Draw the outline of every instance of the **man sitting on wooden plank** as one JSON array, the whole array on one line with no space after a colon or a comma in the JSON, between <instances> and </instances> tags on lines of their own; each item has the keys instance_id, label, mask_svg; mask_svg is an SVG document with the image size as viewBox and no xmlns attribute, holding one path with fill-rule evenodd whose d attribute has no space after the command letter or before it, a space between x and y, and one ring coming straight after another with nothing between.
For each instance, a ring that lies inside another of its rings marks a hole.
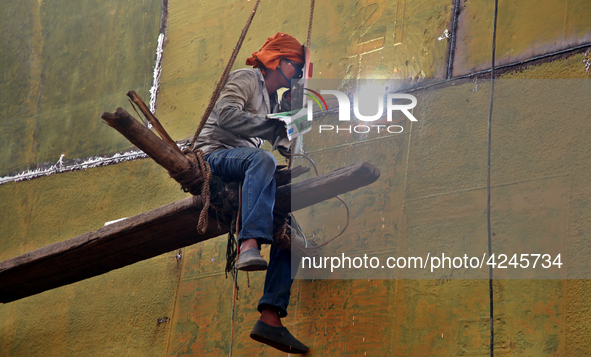
<instances>
[{"instance_id":1,"label":"man sitting on wooden plank","mask_svg":"<svg viewBox=\"0 0 591 357\"><path fill-rule=\"evenodd\" d=\"M269 266L259 253L260 244L273 244L273 209L275 201L276 182L274 176L277 163L272 154L260 148L265 139L272 143L287 137L284 123L274 119L268 119L267 115L279 111L278 89L291 86L291 79L301 78L305 59L303 47L294 37L279 32L267 40L260 50L247 59L246 64L254 67L237 70L231 73L215 106L195 144L196 148L201 149L214 174L242 182L242 206L241 217L242 227L239 233L240 254L236 266L238 270L255 271L267 270L264 287L264 293L258 304L258 310L261 314L250 335L254 339L288 353L297 354L307 353L308 348L291 335L281 322L281 318L286 316L292 282L291 273L298 266L296 261L292 264L290 251L271 247Z\"/></svg>"}]
</instances>

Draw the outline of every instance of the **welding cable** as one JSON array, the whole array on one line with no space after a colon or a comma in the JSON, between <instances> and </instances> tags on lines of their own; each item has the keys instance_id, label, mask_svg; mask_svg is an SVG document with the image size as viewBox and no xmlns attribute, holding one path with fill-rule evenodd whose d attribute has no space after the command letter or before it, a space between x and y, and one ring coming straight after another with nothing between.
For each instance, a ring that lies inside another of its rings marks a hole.
<instances>
[{"instance_id":1,"label":"welding cable","mask_svg":"<svg viewBox=\"0 0 591 357\"><path fill-rule=\"evenodd\" d=\"M338 195L335 198L342 202L346 209L346 223L344 227L339 234L329 239L322 244L318 246L314 246L308 247L306 242L306 249L310 248L316 249L325 246L334 240L339 237L345 232L349 225L350 221L350 210L348 205L343 198ZM281 147L278 147L278 151L282 156L287 157L291 160L294 157L302 157L307 160L311 163L314 169L316 176L319 176L317 166L313 160L309 156L305 154L300 154L290 153L285 150ZM299 232L306 238L302 231L300 227L296 220L296 226ZM292 219L295 219L295 215L294 217L292 213Z\"/></svg>"}]
</instances>

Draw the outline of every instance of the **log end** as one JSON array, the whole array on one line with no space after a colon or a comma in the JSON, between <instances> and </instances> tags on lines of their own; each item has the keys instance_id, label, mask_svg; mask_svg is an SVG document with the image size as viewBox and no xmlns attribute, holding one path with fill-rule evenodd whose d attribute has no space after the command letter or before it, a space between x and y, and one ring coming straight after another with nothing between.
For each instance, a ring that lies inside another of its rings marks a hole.
<instances>
[{"instance_id":1,"label":"log end","mask_svg":"<svg viewBox=\"0 0 591 357\"><path fill-rule=\"evenodd\" d=\"M116 128L128 128L133 126L135 119L126 111L122 107L118 107L114 113L104 112L101 117L108 125L114 128L119 131L121 131Z\"/></svg>"},{"instance_id":2,"label":"log end","mask_svg":"<svg viewBox=\"0 0 591 357\"><path fill-rule=\"evenodd\" d=\"M381 173L381 172L378 168L371 164L367 162L362 162L360 166L360 170L361 168L367 174L368 178L373 178L372 182L376 180L380 177Z\"/></svg>"},{"instance_id":3,"label":"log end","mask_svg":"<svg viewBox=\"0 0 591 357\"><path fill-rule=\"evenodd\" d=\"M107 112L104 112L101 116L101 118L107 122L108 124L110 120L111 121L116 120L117 116L116 114Z\"/></svg>"}]
</instances>

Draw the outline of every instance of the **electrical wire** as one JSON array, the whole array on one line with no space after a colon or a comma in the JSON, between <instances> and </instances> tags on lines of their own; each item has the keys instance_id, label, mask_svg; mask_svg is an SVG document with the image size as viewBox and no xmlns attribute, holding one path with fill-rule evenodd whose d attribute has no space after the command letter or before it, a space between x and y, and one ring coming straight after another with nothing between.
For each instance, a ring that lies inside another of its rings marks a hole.
<instances>
[{"instance_id":1,"label":"electrical wire","mask_svg":"<svg viewBox=\"0 0 591 357\"><path fill-rule=\"evenodd\" d=\"M344 227L339 234L329 239L322 244L318 246L314 246L308 247L306 242L306 247L304 248L317 249L327 245L334 240L339 237L345 232L349 225L350 221L350 210L348 205L343 198L338 195L335 198L342 202L346 209L346 223ZM280 147L279 146L278 150L282 156L291 158L290 160L295 156L303 157L309 161L312 165L314 169L316 176L320 176L317 169L317 166L313 160L309 156L305 154L301 154L289 153L285 150ZM298 231L306 238L302 231L300 226L296 222ZM292 219L296 220L295 219L295 215L294 217L292 213Z\"/></svg>"}]
</instances>

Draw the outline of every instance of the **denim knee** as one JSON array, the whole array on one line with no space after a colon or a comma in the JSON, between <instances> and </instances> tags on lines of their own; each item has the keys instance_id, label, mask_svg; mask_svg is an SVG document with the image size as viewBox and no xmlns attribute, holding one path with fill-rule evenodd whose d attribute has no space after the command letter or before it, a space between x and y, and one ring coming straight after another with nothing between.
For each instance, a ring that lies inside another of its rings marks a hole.
<instances>
[{"instance_id":1,"label":"denim knee","mask_svg":"<svg viewBox=\"0 0 591 357\"><path fill-rule=\"evenodd\" d=\"M265 172L275 172L277 166L277 162L273 154L265 150L261 149L254 157L252 162L253 166L255 166L257 170L262 170Z\"/></svg>"}]
</instances>

